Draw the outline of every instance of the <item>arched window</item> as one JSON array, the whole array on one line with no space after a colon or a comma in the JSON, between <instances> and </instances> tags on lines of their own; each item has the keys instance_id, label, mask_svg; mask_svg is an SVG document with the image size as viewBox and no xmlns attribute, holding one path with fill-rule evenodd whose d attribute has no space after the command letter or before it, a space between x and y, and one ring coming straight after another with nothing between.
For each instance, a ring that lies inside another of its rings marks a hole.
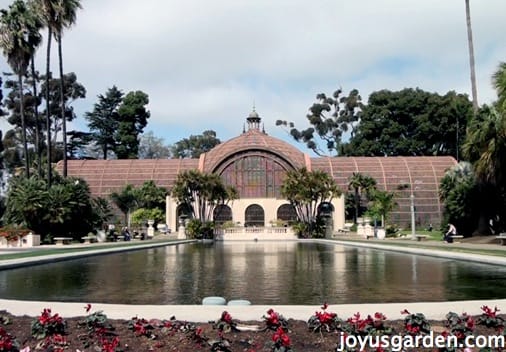
<instances>
[{"instance_id":1,"label":"arched window","mask_svg":"<svg viewBox=\"0 0 506 352\"><path fill-rule=\"evenodd\" d=\"M277 213L277 219L282 220L288 222L292 222L297 220L297 216L296 211L293 205L289 204L283 204L278 208Z\"/></svg>"},{"instance_id":2,"label":"arched window","mask_svg":"<svg viewBox=\"0 0 506 352\"><path fill-rule=\"evenodd\" d=\"M237 190L241 198L281 198L280 188L286 173L283 161L265 152L258 151L254 154L246 155L238 155L227 165L223 169L220 174L225 184L234 186Z\"/></svg>"},{"instance_id":3,"label":"arched window","mask_svg":"<svg viewBox=\"0 0 506 352\"><path fill-rule=\"evenodd\" d=\"M190 219L192 216L192 212L190 206L187 204L179 204L176 209L177 222L176 225L176 230L178 229L180 225L180 221L185 221L186 219Z\"/></svg>"},{"instance_id":4,"label":"arched window","mask_svg":"<svg viewBox=\"0 0 506 352\"><path fill-rule=\"evenodd\" d=\"M263 208L259 205L257 204L253 204L249 206L248 206L245 211L245 225L246 227L250 226L263 227L265 226L265 217Z\"/></svg>"},{"instance_id":5,"label":"arched window","mask_svg":"<svg viewBox=\"0 0 506 352\"><path fill-rule=\"evenodd\" d=\"M230 207L226 205L222 204L223 205L219 205L214 209L213 216L214 222L217 224L222 224L228 221L232 221L232 211Z\"/></svg>"}]
</instances>

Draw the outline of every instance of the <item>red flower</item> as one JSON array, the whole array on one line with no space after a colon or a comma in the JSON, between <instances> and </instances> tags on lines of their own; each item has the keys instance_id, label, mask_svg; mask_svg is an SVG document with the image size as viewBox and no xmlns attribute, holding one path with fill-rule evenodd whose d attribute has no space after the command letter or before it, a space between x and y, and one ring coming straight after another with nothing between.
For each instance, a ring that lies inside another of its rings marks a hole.
<instances>
[{"instance_id":1,"label":"red flower","mask_svg":"<svg viewBox=\"0 0 506 352\"><path fill-rule=\"evenodd\" d=\"M85 310L87 314L91 309L91 304L88 303L85 307Z\"/></svg>"},{"instance_id":2,"label":"red flower","mask_svg":"<svg viewBox=\"0 0 506 352\"><path fill-rule=\"evenodd\" d=\"M326 310L328 308L328 304L325 302L321 308L322 310Z\"/></svg>"},{"instance_id":3,"label":"red flower","mask_svg":"<svg viewBox=\"0 0 506 352\"><path fill-rule=\"evenodd\" d=\"M291 343L289 336L287 335L283 329L284 328L279 327L275 333L273 335L272 340L276 343L280 343L282 346L289 347Z\"/></svg>"},{"instance_id":4,"label":"red flower","mask_svg":"<svg viewBox=\"0 0 506 352\"><path fill-rule=\"evenodd\" d=\"M221 320L229 324L233 323L232 322L232 318L230 314L226 311L225 311L222 313Z\"/></svg>"},{"instance_id":5,"label":"red flower","mask_svg":"<svg viewBox=\"0 0 506 352\"><path fill-rule=\"evenodd\" d=\"M410 314L410 312L406 309L405 309L399 313L403 314Z\"/></svg>"}]
</instances>

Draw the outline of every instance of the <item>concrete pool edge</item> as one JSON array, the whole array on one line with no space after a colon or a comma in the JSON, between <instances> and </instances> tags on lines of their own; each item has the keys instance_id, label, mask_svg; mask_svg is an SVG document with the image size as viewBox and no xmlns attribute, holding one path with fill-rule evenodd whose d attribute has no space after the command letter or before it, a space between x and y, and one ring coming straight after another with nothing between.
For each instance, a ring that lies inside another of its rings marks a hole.
<instances>
[{"instance_id":1,"label":"concrete pool edge","mask_svg":"<svg viewBox=\"0 0 506 352\"><path fill-rule=\"evenodd\" d=\"M233 318L243 321L260 321L271 307L286 318L306 321L317 311L321 311L321 306L308 306L280 305L222 306L184 305L127 305L92 303L91 312L102 311L111 319L121 319L128 320L134 317L149 319L169 319L174 316L178 320L194 322L206 322L218 320L224 310L229 312ZM454 312L458 314L465 313L472 315L481 315L481 306L497 307L502 311L506 304L506 299L498 299L496 300L485 300L438 302L399 303L359 304L343 304L329 305L327 311L337 313L340 318L346 319L358 312L363 316L380 312L386 315L388 320L396 320L405 318L401 313L405 308L412 313L423 313L429 320L443 320L448 312ZM44 308L50 308L53 313L57 313L64 317L75 317L86 316L85 303L24 301L0 299L0 308L16 316L38 316Z\"/></svg>"},{"instance_id":2,"label":"concrete pool edge","mask_svg":"<svg viewBox=\"0 0 506 352\"><path fill-rule=\"evenodd\" d=\"M307 321L316 311L320 311L321 307L312 305L303 305L299 306L287 305L215 306L191 305L130 305L106 304L89 302L92 306L92 311L103 311L110 319L129 319L136 316L148 319L156 318L161 319L168 319L173 316L177 319L195 322L205 322L217 320L224 310L230 312L233 318L245 321L260 321L270 307L287 318ZM485 305L491 307L498 307L502 312L506 304L506 299L458 301L444 302L339 304L330 304L328 310L337 313L340 318L347 318L358 312L364 315L380 312L385 314L389 320L403 319L401 312L405 309L413 313L423 313L428 319L439 320L443 319L448 312L463 313L478 315L482 312L480 308ZM300 240L308 241L393 251L411 254L424 255L449 259L463 260L496 265L506 265L506 258L469 253L448 252L443 250L407 247L358 242L357 241L321 240ZM54 313L58 313L64 317L72 317L85 316L85 303L25 301L0 299L0 308L16 316L26 315L31 316L38 316L44 308L51 308ZM164 243L153 243L133 248L125 247L115 248L111 250L91 250L83 252L53 255L46 260L64 260L79 257L121 252L130 250L151 248L164 245L174 245L193 241L173 241ZM34 262L40 263L41 256L21 259L16 265L29 265ZM0 261L0 268L9 268L12 263L3 263L9 266L4 267Z\"/></svg>"}]
</instances>

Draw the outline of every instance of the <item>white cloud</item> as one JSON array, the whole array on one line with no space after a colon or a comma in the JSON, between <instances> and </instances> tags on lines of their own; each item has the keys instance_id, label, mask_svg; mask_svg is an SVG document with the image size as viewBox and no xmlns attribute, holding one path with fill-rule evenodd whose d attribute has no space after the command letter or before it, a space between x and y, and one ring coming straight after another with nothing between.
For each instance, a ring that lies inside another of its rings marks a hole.
<instances>
[{"instance_id":1,"label":"white cloud","mask_svg":"<svg viewBox=\"0 0 506 352\"><path fill-rule=\"evenodd\" d=\"M306 110L319 92L330 93L340 85L345 92L357 87L364 99L375 90L415 87L444 94L449 90L470 93L467 39L464 2L460 0L439 1L371 0L348 1L318 0L311 2L299 0L217 0L210 2L199 0L90 0L82 1L83 9L78 14L76 25L64 37L64 70L75 72L88 91L86 100L75 105L79 114L91 110L97 96L115 84L124 91L143 90L150 96L151 119L148 127L170 144L191 134L198 134L207 129L215 129L222 140L238 135L254 101L270 134L288 139L283 131L273 125L276 119L292 120L304 127ZM496 99L490 83L490 78L500 61L506 61L505 22L506 1L501 0L473 1L471 5L479 99L482 104ZM39 69L44 72L45 44L38 55ZM0 0L0 7L5 9L11 1ZM85 122L81 117L76 126L86 128ZM7 69L2 58L0 65L3 72ZM52 67L56 71L56 57Z\"/></svg>"}]
</instances>

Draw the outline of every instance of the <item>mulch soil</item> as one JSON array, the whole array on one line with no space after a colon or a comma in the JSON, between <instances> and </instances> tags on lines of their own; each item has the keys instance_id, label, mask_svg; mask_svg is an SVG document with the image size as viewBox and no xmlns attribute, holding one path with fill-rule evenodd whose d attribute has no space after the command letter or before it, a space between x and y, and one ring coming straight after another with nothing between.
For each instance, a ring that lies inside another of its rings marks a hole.
<instances>
[{"instance_id":1,"label":"mulch soil","mask_svg":"<svg viewBox=\"0 0 506 352\"><path fill-rule=\"evenodd\" d=\"M248 352L271 351L337 351L340 332L313 332L308 327L308 322L297 320L287 320L290 349L275 349L272 336L277 332L272 329L264 329L260 331L220 331L216 322L202 323L194 323L182 322L175 319L167 321L119 320L107 319L107 330L88 330L83 323L87 317L64 318L66 325L64 340L53 344L48 343L44 344L45 339L37 339L32 336L31 329L32 322L38 318L26 316L14 316L4 311L0 311L1 322L0 329L10 334L19 344L19 349L30 347L30 351L57 352L62 351L79 352L110 352L177 351L181 352L212 351L235 351ZM385 325L393 329L394 333L405 335L406 329L402 320L385 321ZM498 335L497 330L476 324L473 335ZM431 329L438 334L448 329L442 321L431 321ZM242 326L255 326L266 327L265 321L240 322L234 321ZM464 351L464 349L420 349L407 348L403 351ZM2 349L1 340L6 338L0 332L0 351L16 351L16 349ZM503 351L503 349L491 349L481 350L476 348L465 351ZM377 349L373 348L366 351L394 351L391 349ZM345 351L358 351L358 348L351 348ZM134 329L134 322L138 324Z\"/></svg>"}]
</instances>

